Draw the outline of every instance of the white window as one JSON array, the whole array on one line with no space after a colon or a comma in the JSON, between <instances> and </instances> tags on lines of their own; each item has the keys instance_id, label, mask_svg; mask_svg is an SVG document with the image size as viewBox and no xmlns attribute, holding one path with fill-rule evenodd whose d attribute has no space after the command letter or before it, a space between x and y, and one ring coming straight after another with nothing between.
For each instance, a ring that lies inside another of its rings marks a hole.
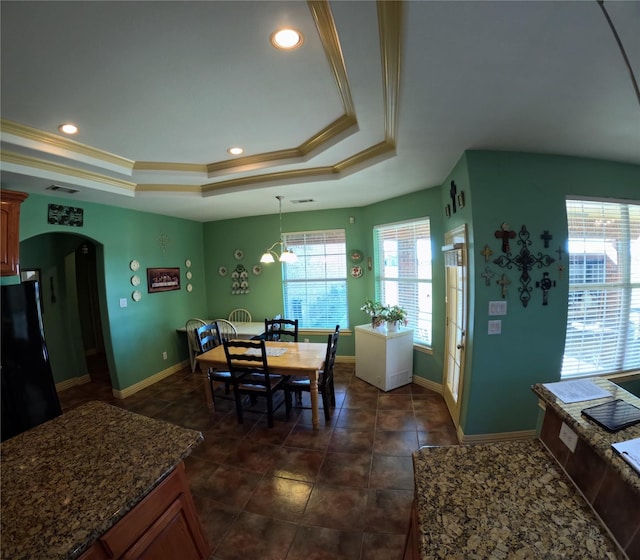
<instances>
[{"instance_id":1,"label":"white window","mask_svg":"<svg viewBox=\"0 0 640 560\"><path fill-rule=\"evenodd\" d=\"M428 218L417 220L384 225L374 227L374 237L376 281L376 298L385 305L398 305L406 309L410 328L414 329L414 343L430 346L432 338L432 258L430 232L430 222Z\"/></svg>"},{"instance_id":2,"label":"white window","mask_svg":"<svg viewBox=\"0 0 640 560\"><path fill-rule=\"evenodd\" d=\"M568 233L569 289L567 332L561 378L629 371L640 368L640 204L633 204L587 200L567 200Z\"/></svg>"},{"instance_id":3,"label":"white window","mask_svg":"<svg viewBox=\"0 0 640 560\"><path fill-rule=\"evenodd\" d=\"M300 328L313 329L334 329L337 324L344 328L348 326L346 247L344 230L329 230L282 234L285 245L297 255L299 261L283 265L284 314L286 318L298 319Z\"/></svg>"}]
</instances>

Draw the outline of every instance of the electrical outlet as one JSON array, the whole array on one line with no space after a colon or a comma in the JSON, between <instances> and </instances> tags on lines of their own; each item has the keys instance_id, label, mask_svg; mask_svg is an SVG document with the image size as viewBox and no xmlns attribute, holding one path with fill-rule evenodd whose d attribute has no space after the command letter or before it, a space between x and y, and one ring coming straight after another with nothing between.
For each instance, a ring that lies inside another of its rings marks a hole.
<instances>
[{"instance_id":1,"label":"electrical outlet","mask_svg":"<svg viewBox=\"0 0 640 560\"><path fill-rule=\"evenodd\" d=\"M127 307L127 298L120 298L119 303L120 307L123 308Z\"/></svg>"},{"instance_id":2,"label":"electrical outlet","mask_svg":"<svg viewBox=\"0 0 640 560\"><path fill-rule=\"evenodd\" d=\"M559 439L569 448L572 453L574 452L577 444L578 438L577 434L571 430L563 421L559 435Z\"/></svg>"},{"instance_id":3,"label":"electrical outlet","mask_svg":"<svg viewBox=\"0 0 640 560\"><path fill-rule=\"evenodd\" d=\"M165 350L162 354L163 360L167 360L168 356L167 357L167 353Z\"/></svg>"},{"instance_id":4,"label":"electrical outlet","mask_svg":"<svg viewBox=\"0 0 640 560\"><path fill-rule=\"evenodd\" d=\"M304 340L305 343L308 343L309 341L308 337L307 339L306 337Z\"/></svg>"}]
</instances>

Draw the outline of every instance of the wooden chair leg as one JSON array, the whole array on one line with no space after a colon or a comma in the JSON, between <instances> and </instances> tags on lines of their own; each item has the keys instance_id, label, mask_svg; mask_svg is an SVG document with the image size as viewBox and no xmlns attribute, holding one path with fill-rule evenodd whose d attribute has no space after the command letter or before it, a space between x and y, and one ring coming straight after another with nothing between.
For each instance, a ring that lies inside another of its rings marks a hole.
<instances>
[{"instance_id":1,"label":"wooden chair leg","mask_svg":"<svg viewBox=\"0 0 640 560\"><path fill-rule=\"evenodd\" d=\"M331 417L331 414L329 406L329 395L322 393L322 398L324 411L325 421L329 421Z\"/></svg>"},{"instance_id":2,"label":"wooden chair leg","mask_svg":"<svg viewBox=\"0 0 640 560\"><path fill-rule=\"evenodd\" d=\"M243 424L243 418L240 392L236 390L234 390L235 401L236 405L236 411L237 419L239 424Z\"/></svg>"},{"instance_id":3,"label":"wooden chair leg","mask_svg":"<svg viewBox=\"0 0 640 560\"><path fill-rule=\"evenodd\" d=\"M289 420L292 407L292 402L291 393L290 389L286 388L285 389L285 402L286 416L287 420Z\"/></svg>"}]
</instances>

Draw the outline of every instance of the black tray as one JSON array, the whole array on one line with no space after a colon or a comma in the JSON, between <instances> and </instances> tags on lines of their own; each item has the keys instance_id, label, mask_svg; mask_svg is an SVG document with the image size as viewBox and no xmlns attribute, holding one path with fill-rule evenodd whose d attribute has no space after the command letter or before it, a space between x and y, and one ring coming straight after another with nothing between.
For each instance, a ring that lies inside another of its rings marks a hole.
<instances>
[{"instance_id":1,"label":"black tray","mask_svg":"<svg viewBox=\"0 0 640 560\"><path fill-rule=\"evenodd\" d=\"M582 410L582 414L610 432L614 432L636 424L640 422L640 409L635 406L620 399L616 399L602 404L593 406Z\"/></svg>"}]
</instances>

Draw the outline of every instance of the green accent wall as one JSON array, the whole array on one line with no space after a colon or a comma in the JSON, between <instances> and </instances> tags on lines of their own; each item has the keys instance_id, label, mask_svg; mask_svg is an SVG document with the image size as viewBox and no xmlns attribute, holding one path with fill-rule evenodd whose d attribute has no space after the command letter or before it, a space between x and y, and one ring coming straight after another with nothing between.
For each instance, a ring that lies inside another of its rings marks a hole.
<instances>
[{"instance_id":1,"label":"green accent wall","mask_svg":"<svg viewBox=\"0 0 640 560\"><path fill-rule=\"evenodd\" d=\"M548 229L554 237L547 252L553 256L559 245L566 249L567 229L564 198L569 195L640 200L640 166L569 157L507 152L471 151L464 153L442 184L364 207L283 213L283 232L339 228L346 231L347 250L360 249L364 254L365 274L359 279L348 277L349 319L349 330L369 319L359 308L366 298L374 298L374 273L366 269L367 257L373 257L372 226L428 216L431 220L433 263L433 352L414 351L414 374L435 383L442 383L445 320L443 246L445 232L466 223L469 253L469 319L466 343L465 377L459 425L466 436L536 429L537 402L530 388L533 383L559 380L564 343L568 295L566 254L563 278L558 280L557 261L548 269L557 284L550 292L548 306L542 306L542 293L536 288L527 309L518 300L516 271L507 271L512 282L507 293L508 313L502 319L502 335L487 335L488 301L502 299L495 281L487 288L481 274L487 264L479 253L487 243L498 257L500 244L493 234L506 221L516 232L525 223L533 241L532 251L543 250L539 235ZM75 273L72 256L86 238L96 246L97 277L104 341L114 387L122 390L187 361L186 339L176 331L189 317L224 318L234 307L248 308L258 322L283 311L281 265L263 265L259 277L250 272L266 248L278 239L279 225L276 200L270 215L203 223L60 198L30 195L22 205L20 222L21 264L25 268L42 268L46 332L56 382L86 374L78 308L74 308ZM182 290L147 294L146 267L181 267ZM84 209L84 228L47 225L47 203L78 206ZM232 296L230 273L239 262L249 270L250 294ZM452 180L465 195L465 207L448 217L444 213ZM141 262L142 300L136 304L132 299L130 260ZM338 354L354 356L354 336L342 336ZM192 260L192 293L186 292L185 259ZM224 278L217 271L222 265L230 271ZM240 261L233 257L237 248L245 254ZM51 277L57 302L51 302ZM164 248L159 241L162 234L169 240ZM2 283L16 282L16 277L4 277ZM539 280L542 270L534 270L533 280ZM324 341L326 335L311 337L313 341ZM120 308L120 298L127 299L127 307Z\"/></svg>"},{"instance_id":2,"label":"green accent wall","mask_svg":"<svg viewBox=\"0 0 640 560\"><path fill-rule=\"evenodd\" d=\"M495 283L501 270L492 263L485 263L480 252L486 243L494 252L490 259L500 256L500 245L494 234L504 221L516 232L525 224L532 240L531 251L558 256L555 250L560 246L566 252L568 236L565 203L566 196L605 197L640 201L640 166L570 157L506 152L467 151L465 155L469 177L468 198L472 212L472 236L469 249L472 309L469 340L473 343L467 350L468 361L465 370L465 388L460 426L466 435L471 435L528 430L535 428L538 413L537 402L530 389L533 383L559 381L565 339L568 293L568 260L565 252L562 262L565 269L560 280L556 261L549 268L532 270L534 292L525 309L518 298L519 274L516 270L504 270L512 283L508 287L508 314L503 317L490 317L502 320L502 335L487 335L489 301L501 299L499 288ZM543 306L541 289L535 289L535 281L540 279L546 269L557 286L550 290L548 306ZM497 274L488 288L481 274L487 264ZM548 249L544 249L540 236L545 229L554 236ZM517 237L511 241L512 253L518 250Z\"/></svg>"}]
</instances>

